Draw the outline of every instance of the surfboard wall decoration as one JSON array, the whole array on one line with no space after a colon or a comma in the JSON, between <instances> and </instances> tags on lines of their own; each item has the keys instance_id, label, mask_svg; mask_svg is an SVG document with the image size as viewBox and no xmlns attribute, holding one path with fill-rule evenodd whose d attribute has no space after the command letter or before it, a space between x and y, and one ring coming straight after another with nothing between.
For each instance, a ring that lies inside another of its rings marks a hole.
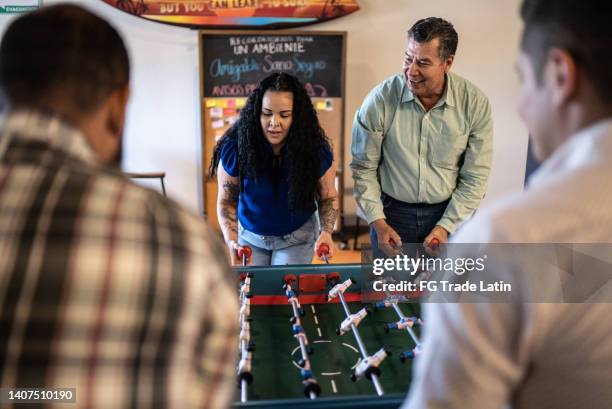
<instances>
[{"instance_id":1,"label":"surfboard wall decoration","mask_svg":"<svg viewBox=\"0 0 612 409\"><path fill-rule=\"evenodd\" d=\"M359 10L357 0L184 0L180 1L164 0L101 0L106 3L125 12L150 20L169 24L206 29L216 28L249 29L275 29L301 26L318 23L345 16Z\"/></svg>"}]
</instances>

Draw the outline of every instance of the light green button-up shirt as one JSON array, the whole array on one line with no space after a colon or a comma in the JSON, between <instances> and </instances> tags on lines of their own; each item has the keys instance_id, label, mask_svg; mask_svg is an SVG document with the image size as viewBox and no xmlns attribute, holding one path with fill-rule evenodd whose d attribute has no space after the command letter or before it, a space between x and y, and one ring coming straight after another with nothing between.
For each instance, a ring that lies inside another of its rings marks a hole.
<instances>
[{"instance_id":1,"label":"light green button-up shirt","mask_svg":"<svg viewBox=\"0 0 612 409\"><path fill-rule=\"evenodd\" d=\"M352 167L354 182L354 194L369 223L385 217L380 196L383 192L398 200L410 203L438 203L451 199L444 214L437 224L453 234L458 223L467 219L478 206L485 193L492 159L493 130L490 104L484 94L470 82L453 73L448 73L446 79L445 91L435 106L427 112L406 86L402 74L392 77L380 84L371 91L356 114L352 131Z\"/></svg>"}]
</instances>

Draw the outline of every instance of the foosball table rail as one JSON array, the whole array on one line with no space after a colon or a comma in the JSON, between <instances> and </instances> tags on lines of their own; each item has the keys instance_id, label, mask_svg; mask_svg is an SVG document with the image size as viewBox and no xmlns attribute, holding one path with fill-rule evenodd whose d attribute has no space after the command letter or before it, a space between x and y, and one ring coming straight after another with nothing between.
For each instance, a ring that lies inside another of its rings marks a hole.
<instances>
[{"instance_id":1,"label":"foosball table rail","mask_svg":"<svg viewBox=\"0 0 612 409\"><path fill-rule=\"evenodd\" d=\"M383 397L372 395L338 396L339 397L321 397L316 400L298 399L266 400L253 401L243 404L238 403L234 404L233 408L274 409L288 408L295 409L396 409L402 404L406 397L405 393L396 393L392 394L387 394Z\"/></svg>"}]
</instances>

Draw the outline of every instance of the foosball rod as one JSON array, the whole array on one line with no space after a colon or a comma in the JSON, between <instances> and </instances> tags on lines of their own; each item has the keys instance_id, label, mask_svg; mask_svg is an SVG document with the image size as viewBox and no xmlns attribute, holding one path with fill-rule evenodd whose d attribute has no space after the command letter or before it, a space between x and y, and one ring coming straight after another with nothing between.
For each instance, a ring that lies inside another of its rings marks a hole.
<instances>
[{"instance_id":1,"label":"foosball rod","mask_svg":"<svg viewBox=\"0 0 612 409\"><path fill-rule=\"evenodd\" d=\"M250 291L250 288L252 273L247 273L247 274L242 285L241 284L240 293L240 302L243 303L247 297Z\"/></svg>"},{"instance_id":2,"label":"foosball rod","mask_svg":"<svg viewBox=\"0 0 612 409\"><path fill-rule=\"evenodd\" d=\"M301 321L299 317L299 312L296 301L292 299L288 300L292 307L293 312L295 319L295 324L301 326ZM305 362L309 362L308 354L307 353L306 346L302 338L297 336L301 352L302 358ZM290 285L288 283L286 286L287 291L293 291Z\"/></svg>"},{"instance_id":3,"label":"foosball rod","mask_svg":"<svg viewBox=\"0 0 612 409\"><path fill-rule=\"evenodd\" d=\"M417 346L421 344L418 338L410 326L406 326L406 330ZM395 311L400 319L401 320L406 320L406 317L405 317L397 304L398 303L393 303L392 306Z\"/></svg>"},{"instance_id":4,"label":"foosball rod","mask_svg":"<svg viewBox=\"0 0 612 409\"><path fill-rule=\"evenodd\" d=\"M247 390L248 392L248 384L246 380L245 378L241 379L240 391L241 393L241 402L244 403L248 401Z\"/></svg>"},{"instance_id":5,"label":"foosball rod","mask_svg":"<svg viewBox=\"0 0 612 409\"><path fill-rule=\"evenodd\" d=\"M406 318L397 304L397 302L390 302L391 305L400 319L401 320L405 320L408 318ZM406 326L405 328L406 330L417 346L421 344L418 338L410 326ZM391 298L391 296L387 291L386 293L387 297Z\"/></svg>"},{"instance_id":6,"label":"foosball rod","mask_svg":"<svg viewBox=\"0 0 612 409\"><path fill-rule=\"evenodd\" d=\"M241 330L244 330L250 321L250 301L251 295L247 292L241 292L240 303L240 320ZM241 337L240 340L240 348L241 354L243 350L248 348L249 341L245 338ZM248 276L245 280L251 280ZM247 331L251 331L249 327Z\"/></svg>"},{"instance_id":7,"label":"foosball rod","mask_svg":"<svg viewBox=\"0 0 612 409\"><path fill-rule=\"evenodd\" d=\"M248 261L252 254L251 247L245 246L235 252L238 258L242 260L242 264L246 267L248 263ZM248 398L247 394L248 388L248 381L243 376L240 381L240 388L241 402L243 403L247 402ZM249 288L246 292L241 289L240 299L241 303L245 303L247 299L247 295L250 290L250 276L245 277L246 287L242 288ZM249 354L248 348L248 344L246 340L241 340L240 351L241 349L241 359ZM243 326L248 323L245 319L245 316L241 316L241 325Z\"/></svg>"},{"instance_id":8,"label":"foosball rod","mask_svg":"<svg viewBox=\"0 0 612 409\"><path fill-rule=\"evenodd\" d=\"M351 328L359 349L361 355L364 360L369 356L362 340L359 333L358 329L355 325L351 323ZM372 382L376 390L378 396L381 396L385 393L376 374L372 373L370 376ZM343 295L342 291L338 292L338 296L345 312L346 316L350 317L351 314Z\"/></svg>"},{"instance_id":9,"label":"foosball rod","mask_svg":"<svg viewBox=\"0 0 612 409\"><path fill-rule=\"evenodd\" d=\"M359 348L361 354L363 359L365 359L369 356L361 338L358 330L357 326L351 323L351 329L353 333ZM327 244L321 244L317 250L317 256L322 257L326 264L329 264L328 256L329 252L329 248ZM371 374L370 378L375 388L378 395L381 396L385 393L376 374ZM347 317L351 316L350 310L349 310L343 295L343 291L338 291L339 298L344 310Z\"/></svg>"},{"instance_id":10,"label":"foosball rod","mask_svg":"<svg viewBox=\"0 0 612 409\"><path fill-rule=\"evenodd\" d=\"M390 302L392 307L395 311L401 321L405 321L406 318L397 304L397 302ZM420 342L418 338L410 326L404 327L417 346L419 346ZM436 238L432 238L429 244L429 248L435 251L440 247L440 241ZM392 297L391 295L387 290L385 293L390 300ZM400 254L404 255L401 245L398 249ZM396 243L393 241L391 241L391 245L394 245Z\"/></svg>"},{"instance_id":11,"label":"foosball rod","mask_svg":"<svg viewBox=\"0 0 612 409\"><path fill-rule=\"evenodd\" d=\"M239 372L240 382L240 390L241 402L247 402L248 398L247 394L248 388L248 383L247 378L244 373ZM243 339L241 340L240 351L241 361L246 360L247 364L250 359L249 355L250 353L248 350L248 342ZM249 325L247 321L242 321L242 326ZM239 366L239 370L240 372L240 364Z\"/></svg>"},{"instance_id":12,"label":"foosball rod","mask_svg":"<svg viewBox=\"0 0 612 409\"><path fill-rule=\"evenodd\" d=\"M249 341L248 339L244 338L240 338L240 351L246 350L248 346ZM245 329L246 326L249 325L248 321L244 318L241 322L241 330L245 330L245 332L249 332L249 338L250 340L250 328Z\"/></svg>"},{"instance_id":13,"label":"foosball rod","mask_svg":"<svg viewBox=\"0 0 612 409\"><path fill-rule=\"evenodd\" d=\"M311 367L306 346L305 339L307 340L307 337L303 329L300 318L300 314L298 306L299 300L297 300L297 294L293 290L290 284L286 282L284 288L288 297L288 301L292 306L294 321L293 325L297 325L301 330L302 335L298 335L299 332L294 335L298 340L299 345L302 357L302 361L304 364L302 368L304 370L311 371ZM308 392L308 396L311 400L315 400L318 396L317 393L312 389ZM313 376L311 377L313 384L317 383ZM314 386L311 383L310 386Z\"/></svg>"}]
</instances>

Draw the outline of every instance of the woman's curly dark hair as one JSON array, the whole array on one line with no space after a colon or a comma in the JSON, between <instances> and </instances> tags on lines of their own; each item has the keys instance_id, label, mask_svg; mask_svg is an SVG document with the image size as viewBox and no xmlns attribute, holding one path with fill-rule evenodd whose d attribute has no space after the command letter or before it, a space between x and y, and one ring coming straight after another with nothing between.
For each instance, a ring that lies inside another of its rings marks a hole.
<instances>
[{"instance_id":1,"label":"woman's curly dark hair","mask_svg":"<svg viewBox=\"0 0 612 409\"><path fill-rule=\"evenodd\" d=\"M238 156L239 178L249 177L257 180L268 175L273 163L274 158L268 142L264 135L260 120L263 97L266 91L291 92L293 96L292 122L281 153L282 159L288 171L288 207L292 210L301 210L310 208L319 195L319 179L322 148L332 151L324 131L321 127L314 107L304 87L297 78L286 73L275 73L262 80L248 98L245 106L241 111L239 120L232 126L218 142L214 149L209 171L209 176L214 177L220 160L220 154L224 146L231 141L235 142L238 148Z\"/></svg>"}]
</instances>

